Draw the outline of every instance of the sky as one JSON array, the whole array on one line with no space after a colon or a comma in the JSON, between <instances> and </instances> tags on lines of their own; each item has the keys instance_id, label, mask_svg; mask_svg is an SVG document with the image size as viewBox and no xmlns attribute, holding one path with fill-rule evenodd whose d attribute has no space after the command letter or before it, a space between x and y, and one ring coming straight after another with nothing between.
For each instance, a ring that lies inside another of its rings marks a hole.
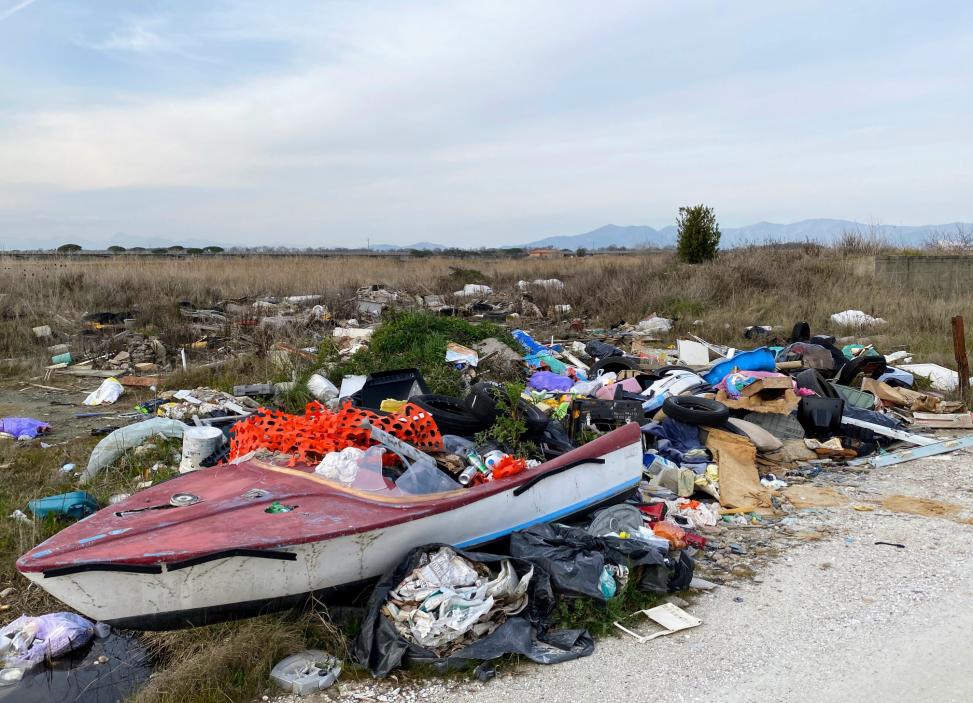
<instances>
[{"instance_id":1,"label":"sky","mask_svg":"<svg viewBox=\"0 0 973 703\"><path fill-rule=\"evenodd\" d=\"M930 224L973 219L973 4L966 2L655 2L651 0L455 0L447 1L295 0L275 3L244 0L0 0L0 246L7 249L31 246L133 244L341 246L428 241L460 246L495 246L587 231L607 223L670 226L680 205L707 203L725 226L831 217L887 224Z\"/></svg>"}]
</instances>

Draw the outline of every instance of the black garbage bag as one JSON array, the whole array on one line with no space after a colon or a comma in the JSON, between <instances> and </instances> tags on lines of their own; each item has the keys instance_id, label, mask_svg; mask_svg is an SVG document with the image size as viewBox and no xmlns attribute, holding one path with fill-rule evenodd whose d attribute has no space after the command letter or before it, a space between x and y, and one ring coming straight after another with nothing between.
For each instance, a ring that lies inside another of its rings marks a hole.
<instances>
[{"instance_id":1,"label":"black garbage bag","mask_svg":"<svg viewBox=\"0 0 973 703\"><path fill-rule=\"evenodd\" d=\"M450 547L460 556L469 560L499 567L500 562L508 559L519 577L533 568L533 575L529 583L527 607L521 612L511 616L494 631L469 645L445 657L407 640L380 611L391 592L419 565L421 554L438 551L444 544L434 544L416 548L377 584L368 602L362 627L352 646L351 655L355 662L367 668L375 677L384 677L397 668L411 664L430 664L443 671L461 668L474 661L489 661L507 654L520 654L538 663L553 664L590 655L594 650L594 642L588 630L553 630L551 615L557 605L549 574L536 564L519 558L493 554L470 552Z\"/></svg>"},{"instance_id":2,"label":"black garbage bag","mask_svg":"<svg viewBox=\"0 0 973 703\"><path fill-rule=\"evenodd\" d=\"M607 343L597 340L590 340L585 347L585 353L589 356L597 360L604 358L619 356L623 356L624 352L619 348Z\"/></svg>"},{"instance_id":3,"label":"black garbage bag","mask_svg":"<svg viewBox=\"0 0 973 703\"><path fill-rule=\"evenodd\" d=\"M560 595L592 598L603 602L606 600L599 587L599 580L606 564L610 563L628 566L639 580L639 589L657 592L673 592L687 587L693 572L692 558L682 552L678 558L669 556L654 546L637 540L594 536L582 529L565 525L551 523L538 525L510 535L510 551L513 556L530 561L549 572L555 591Z\"/></svg>"}]
</instances>

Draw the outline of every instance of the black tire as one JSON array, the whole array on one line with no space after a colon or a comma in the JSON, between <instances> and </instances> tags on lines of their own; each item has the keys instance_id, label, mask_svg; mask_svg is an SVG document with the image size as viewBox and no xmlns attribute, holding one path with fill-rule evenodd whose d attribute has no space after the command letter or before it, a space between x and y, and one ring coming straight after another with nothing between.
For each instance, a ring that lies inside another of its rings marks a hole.
<instances>
[{"instance_id":1,"label":"black tire","mask_svg":"<svg viewBox=\"0 0 973 703\"><path fill-rule=\"evenodd\" d=\"M720 426L729 418L730 412L728 407L717 401L696 396L673 396L665 399L663 406L663 411L666 416L678 421L693 425Z\"/></svg>"},{"instance_id":2,"label":"black tire","mask_svg":"<svg viewBox=\"0 0 973 703\"><path fill-rule=\"evenodd\" d=\"M495 423L498 415L498 400L503 391L501 387L494 383L481 382L473 385L463 402L464 408L479 421L489 427ZM542 435L551 420L542 411L532 404L522 399L518 402L518 407L526 426L526 434L531 437Z\"/></svg>"},{"instance_id":3,"label":"black tire","mask_svg":"<svg viewBox=\"0 0 973 703\"><path fill-rule=\"evenodd\" d=\"M533 439L539 439L543 434L547 428L551 419L538 408L525 400L521 400L518 405L523 420L526 426L526 437Z\"/></svg>"},{"instance_id":4,"label":"black tire","mask_svg":"<svg viewBox=\"0 0 973 703\"><path fill-rule=\"evenodd\" d=\"M478 382L473 385L463 401L464 408L481 422L491 425L495 422L497 415L497 403L501 390L498 384L485 382Z\"/></svg>"},{"instance_id":5,"label":"black tire","mask_svg":"<svg viewBox=\"0 0 973 703\"><path fill-rule=\"evenodd\" d=\"M485 423L470 412L460 399L449 396L434 394L415 395L408 400L431 414L441 434L450 434L468 437L490 427L492 423Z\"/></svg>"}]
</instances>

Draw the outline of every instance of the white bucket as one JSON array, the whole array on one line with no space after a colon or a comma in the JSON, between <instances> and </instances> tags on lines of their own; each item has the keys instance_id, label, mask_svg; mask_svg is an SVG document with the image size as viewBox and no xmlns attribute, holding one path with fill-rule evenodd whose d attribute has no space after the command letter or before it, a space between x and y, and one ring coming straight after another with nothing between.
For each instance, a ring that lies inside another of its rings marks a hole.
<instances>
[{"instance_id":1,"label":"white bucket","mask_svg":"<svg viewBox=\"0 0 973 703\"><path fill-rule=\"evenodd\" d=\"M206 426L196 426L186 429L183 435L182 456L179 468L180 474L194 471L200 468L200 462L212 454L222 445L224 437L222 432L219 428Z\"/></svg>"}]
</instances>

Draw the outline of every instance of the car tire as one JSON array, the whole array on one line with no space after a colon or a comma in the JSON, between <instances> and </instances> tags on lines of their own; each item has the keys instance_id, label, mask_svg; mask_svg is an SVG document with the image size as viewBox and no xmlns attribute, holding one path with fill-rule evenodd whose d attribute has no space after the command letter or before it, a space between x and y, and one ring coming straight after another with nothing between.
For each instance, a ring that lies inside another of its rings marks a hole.
<instances>
[{"instance_id":1,"label":"car tire","mask_svg":"<svg viewBox=\"0 0 973 703\"><path fill-rule=\"evenodd\" d=\"M472 415L488 427L492 426L496 421L498 414L498 400L503 390L497 383L480 382L473 385L463 402L464 408ZM526 427L527 436L534 437L543 434L550 420L539 408L522 399L517 404Z\"/></svg>"},{"instance_id":2,"label":"car tire","mask_svg":"<svg viewBox=\"0 0 973 703\"><path fill-rule=\"evenodd\" d=\"M730 415L729 407L717 401L697 396L674 396L666 398L663 404L663 411L666 416L678 421L693 425L719 426L726 422Z\"/></svg>"}]
</instances>

